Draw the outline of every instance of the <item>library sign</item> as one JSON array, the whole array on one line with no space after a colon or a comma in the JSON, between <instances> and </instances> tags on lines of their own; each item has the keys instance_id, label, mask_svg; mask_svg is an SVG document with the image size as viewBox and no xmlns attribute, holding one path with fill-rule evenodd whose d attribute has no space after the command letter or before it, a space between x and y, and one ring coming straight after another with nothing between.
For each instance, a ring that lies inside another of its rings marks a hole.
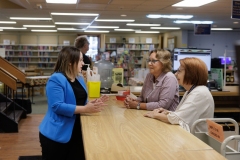
<instances>
[{"instance_id":1,"label":"library sign","mask_svg":"<svg viewBox=\"0 0 240 160\"><path fill-rule=\"evenodd\" d=\"M231 18L236 19L240 19L240 0L233 0L232 3L232 14Z\"/></svg>"}]
</instances>

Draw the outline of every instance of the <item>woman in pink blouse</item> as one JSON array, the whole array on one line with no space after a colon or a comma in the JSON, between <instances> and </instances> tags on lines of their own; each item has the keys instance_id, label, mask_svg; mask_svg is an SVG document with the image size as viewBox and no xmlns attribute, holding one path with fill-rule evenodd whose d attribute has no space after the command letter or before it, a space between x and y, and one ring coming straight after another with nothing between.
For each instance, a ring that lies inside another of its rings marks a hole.
<instances>
[{"instance_id":1,"label":"woman in pink blouse","mask_svg":"<svg viewBox=\"0 0 240 160\"><path fill-rule=\"evenodd\" d=\"M131 109L135 109L152 110L159 108L163 108L168 110L173 111L175 110L179 102L179 97L178 88L179 86L177 80L175 76L171 71L172 71L172 67L171 54L169 51L165 50L155 50L150 52L149 59L147 59L149 69L150 73L146 76L141 93L140 97L136 98L138 99L133 99L129 97L125 98L124 104L127 108Z\"/></svg>"}]
</instances>

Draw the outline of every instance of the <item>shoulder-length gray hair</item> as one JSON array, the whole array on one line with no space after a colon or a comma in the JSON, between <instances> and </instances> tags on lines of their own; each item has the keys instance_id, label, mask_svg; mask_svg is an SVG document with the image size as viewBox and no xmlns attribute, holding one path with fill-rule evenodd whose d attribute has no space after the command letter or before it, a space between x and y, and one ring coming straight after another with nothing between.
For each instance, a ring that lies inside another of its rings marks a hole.
<instances>
[{"instance_id":1,"label":"shoulder-length gray hair","mask_svg":"<svg viewBox=\"0 0 240 160\"><path fill-rule=\"evenodd\" d=\"M162 72L166 72L164 73L171 71L172 71L172 66L171 53L167 50L162 49L159 49L151 51L149 55L153 54L151 53L156 53L156 58L162 63L163 67Z\"/></svg>"}]
</instances>

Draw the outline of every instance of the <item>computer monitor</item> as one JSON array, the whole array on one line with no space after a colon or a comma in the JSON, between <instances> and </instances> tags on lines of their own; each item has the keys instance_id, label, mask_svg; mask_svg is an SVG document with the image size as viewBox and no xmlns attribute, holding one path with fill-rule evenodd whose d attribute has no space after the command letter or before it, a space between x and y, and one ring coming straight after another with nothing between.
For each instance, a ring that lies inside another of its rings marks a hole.
<instances>
[{"instance_id":1,"label":"computer monitor","mask_svg":"<svg viewBox=\"0 0 240 160\"><path fill-rule=\"evenodd\" d=\"M211 71L211 60L212 50L210 49L199 49L183 48L175 48L174 51L173 64L173 68L174 72L175 70L176 72L180 65L179 59L183 59L187 57L195 57L200 59L204 61L207 67L209 74Z\"/></svg>"},{"instance_id":2,"label":"computer monitor","mask_svg":"<svg viewBox=\"0 0 240 160\"><path fill-rule=\"evenodd\" d=\"M218 57L221 59L221 64L225 65L223 64L227 63L225 64L231 64L231 57L227 57L222 56Z\"/></svg>"}]
</instances>

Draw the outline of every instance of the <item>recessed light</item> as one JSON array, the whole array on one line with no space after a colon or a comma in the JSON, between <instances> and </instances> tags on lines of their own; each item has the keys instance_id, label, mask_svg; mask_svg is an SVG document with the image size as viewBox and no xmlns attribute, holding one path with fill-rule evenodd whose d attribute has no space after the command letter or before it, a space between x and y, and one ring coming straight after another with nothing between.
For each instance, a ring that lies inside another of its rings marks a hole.
<instances>
[{"instance_id":1,"label":"recessed light","mask_svg":"<svg viewBox=\"0 0 240 160\"><path fill-rule=\"evenodd\" d=\"M92 30L86 30L83 32L88 32L101 33L109 33L109 31L104 31Z\"/></svg>"},{"instance_id":2,"label":"recessed light","mask_svg":"<svg viewBox=\"0 0 240 160\"><path fill-rule=\"evenodd\" d=\"M57 30L30 30L33 32L57 32Z\"/></svg>"},{"instance_id":3,"label":"recessed light","mask_svg":"<svg viewBox=\"0 0 240 160\"><path fill-rule=\"evenodd\" d=\"M176 7L197 7L213 2L218 0L184 0L180 2L173 5L171 6Z\"/></svg>"},{"instance_id":4,"label":"recessed light","mask_svg":"<svg viewBox=\"0 0 240 160\"><path fill-rule=\"evenodd\" d=\"M55 22L55 24L62 25L89 25L91 23L81 23L67 22Z\"/></svg>"},{"instance_id":5,"label":"recessed light","mask_svg":"<svg viewBox=\"0 0 240 160\"><path fill-rule=\"evenodd\" d=\"M193 15L168 15L154 14L149 14L145 17L152 18L162 18L177 19L189 19L193 17Z\"/></svg>"},{"instance_id":6,"label":"recessed light","mask_svg":"<svg viewBox=\"0 0 240 160\"><path fill-rule=\"evenodd\" d=\"M125 25L132 26L161 26L161 24L142 24L132 23L128 23Z\"/></svg>"},{"instance_id":7,"label":"recessed light","mask_svg":"<svg viewBox=\"0 0 240 160\"><path fill-rule=\"evenodd\" d=\"M175 23L179 23L177 24L186 23L199 24L211 24L214 22L212 21L193 21L181 20L177 20L173 22Z\"/></svg>"},{"instance_id":8,"label":"recessed light","mask_svg":"<svg viewBox=\"0 0 240 160\"><path fill-rule=\"evenodd\" d=\"M77 2L77 0L46 0L46 3L57 3L70 4L76 4Z\"/></svg>"},{"instance_id":9,"label":"recessed light","mask_svg":"<svg viewBox=\"0 0 240 160\"><path fill-rule=\"evenodd\" d=\"M84 29L71 28L57 28L57 30L82 30Z\"/></svg>"},{"instance_id":10,"label":"recessed light","mask_svg":"<svg viewBox=\"0 0 240 160\"><path fill-rule=\"evenodd\" d=\"M22 28L10 27L0 27L0 29L14 29L12 30L17 29L28 29L26 28Z\"/></svg>"},{"instance_id":11,"label":"recessed light","mask_svg":"<svg viewBox=\"0 0 240 160\"><path fill-rule=\"evenodd\" d=\"M0 23L9 24L16 24L16 22L14 21L0 21Z\"/></svg>"},{"instance_id":12,"label":"recessed light","mask_svg":"<svg viewBox=\"0 0 240 160\"><path fill-rule=\"evenodd\" d=\"M10 19L21 20L52 20L52 18L47 18L33 17L10 17Z\"/></svg>"},{"instance_id":13,"label":"recessed light","mask_svg":"<svg viewBox=\"0 0 240 160\"><path fill-rule=\"evenodd\" d=\"M150 29L161 29L174 30L180 29L180 27L150 27Z\"/></svg>"},{"instance_id":14,"label":"recessed light","mask_svg":"<svg viewBox=\"0 0 240 160\"><path fill-rule=\"evenodd\" d=\"M238 24L240 22L235 21L237 22L233 22L234 24Z\"/></svg>"},{"instance_id":15,"label":"recessed light","mask_svg":"<svg viewBox=\"0 0 240 160\"><path fill-rule=\"evenodd\" d=\"M125 17L128 15L123 14L120 16Z\"/></svg>"},{"instance_id":16,"label":"recessed light","mask_svg":"<svg viewBox=\"0 0 240 160\"><path fill-rule=\"evenodd\" d=\"M96 19L95 21L109 22L133 22L136 20L126 19Z\"/></svg>"},{"instance_id":17,"label":"recessed light","mask_svg":"<svg viewBox=\"0 0 240 160\"><path fill-rule=\"evenodd\" d=\"M33 27L34 29L34 27L47 28L52 28L56 26L54 25L23 25L23 27L31 27L29 28Z\"/></svg>"},{"instance_id":18,"label":"recessed light","mask_svg":"<svg viewBox=\"0 0 240 160\"><path fill-rule=\"evenodd\" d=\"M136 31L133 29L113 29L116 31Z\"/></svg>"},{"instance_id":19,"label":"recessed light","mask_svg":"<svg viewBox=\"0 0 240 160\"><path fill-rule=\"evenodd\" d=\"M90 26L87 28L120 28L117 26Z\"/></svg>"},{"instance_id":20,"label":"recessed light","mask_svg":"<svg viewBox=\"0 0 240 160\"><path fill-rule=\"evenodd\" d=\"M100 14L86 13L61 13L53 12L50 14L55 15L59 15L72 16L97 16Z\"/></svg>"},{"instance_id":21,"label":"recessed light","mask_svg":"<svg viewBox=\"0 0 240 160\"><path fill-rule=\"evenodd\" d=\"M135 33L161 33L158 31L135 31Z\"/></svg>"},{"instance_id":22,"label":"recessed light","mask_svg":"<svg viewBox=\"0 0 240 160\"><path fill-rule=\"evenodd\" d=\"M232 30L232 28L211 28L211 30Z\"/></svg>"}]
</instances>

